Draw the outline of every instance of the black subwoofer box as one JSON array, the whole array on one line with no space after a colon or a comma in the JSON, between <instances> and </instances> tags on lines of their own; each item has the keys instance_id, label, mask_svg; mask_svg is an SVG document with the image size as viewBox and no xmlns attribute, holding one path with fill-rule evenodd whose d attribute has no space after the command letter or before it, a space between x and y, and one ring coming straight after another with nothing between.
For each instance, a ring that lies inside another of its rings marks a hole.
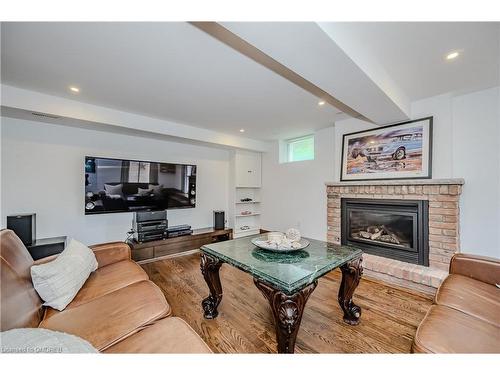
<instances>
[{"instance_id":1,"label":"black subwoofer box","mask_svg":"<svg viewBox=\"0 0 500 375\"><path fill-rule=\"evenodd\" d=\"M213 220L214 224L213 226L215 230L223 230L225 227L225 212L223 211L214 211L214 218Z\"/></svg>"},{"instance_id":2,"label":"black subwoofer box","mask_svg":"<svg viewBox=\"0 0 500 375\"><path fill-rule=\"evenodd\" d=\"M13 230L16 234L26 246L32 245L36 239L36 213L30 213L28 214L23 214L11 215L7 216L7 228Z\"/></svg>"}]
</instances>

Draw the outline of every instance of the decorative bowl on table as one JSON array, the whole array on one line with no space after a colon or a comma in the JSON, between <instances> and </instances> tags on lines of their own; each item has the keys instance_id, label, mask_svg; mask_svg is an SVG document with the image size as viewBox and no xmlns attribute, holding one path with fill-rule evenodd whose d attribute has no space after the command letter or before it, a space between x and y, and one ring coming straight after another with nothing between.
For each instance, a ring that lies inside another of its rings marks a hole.
<instances>
[{"instance_id":1,"label":"decorative bowl on table","mask_svg":"<svg viewBox=\"0 0 500 375\"><path fill-rule=\"evenodd\" d=\"M300 237L300 231L293 229L289 229L286 234L279 232L271 232L267 234L257 237L251 239L252 244L262 249L277 252L289 252L301 250L309 246L309 241Z\"/></svg>"}]
</instances>

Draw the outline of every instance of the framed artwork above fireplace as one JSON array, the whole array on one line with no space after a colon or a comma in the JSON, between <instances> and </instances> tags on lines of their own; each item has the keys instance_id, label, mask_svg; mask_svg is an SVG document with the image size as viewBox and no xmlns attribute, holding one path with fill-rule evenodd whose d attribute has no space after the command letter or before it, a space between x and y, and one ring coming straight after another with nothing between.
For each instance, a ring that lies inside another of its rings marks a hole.
<instances>
[{"instance_id":1,"label":"framed artwork above fireplace","mask_svg":"<svg viewBox=\"0 0 500 375\"><path fill-rule=\"evenodd\" d=\"M432 129L433 117L429 117L343 135L341 170L341 181L378 180L383 179L408 179L431 178Z\"/></svg>"}]
</instances>

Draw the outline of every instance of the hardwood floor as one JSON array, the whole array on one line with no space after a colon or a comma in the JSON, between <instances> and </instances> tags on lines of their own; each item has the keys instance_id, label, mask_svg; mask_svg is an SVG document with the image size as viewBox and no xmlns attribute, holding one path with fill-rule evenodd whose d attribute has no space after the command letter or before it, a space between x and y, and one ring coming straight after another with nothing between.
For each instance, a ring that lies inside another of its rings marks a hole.
<instances>
[{"instance_id":1,"label":"hardwood floor","mask_svg":"<svg viewBox=\"0 0 500 375\"><path fill-rule=\"evenodd\" d=\"M295 348L295 353L408 353L417 327L425 315L432 302L429 296L404 290L378 281L363 278L354 295L354 300L362 309L361 323L357 326L349 326L343 322L341 310L337 302L337 295L341 274L336 270L319 279L318 286L309 299L305 309ZM201 300L208 295L208 290L199 268L200 254L195 254L163 260L142 265L151 278L163 291L173 310L173 315L183 318L201 336L214 352L231 353L276 353L275 331L270 308L268 303L255 286L251 276L226 264L222 266L220 273L224 296L219 308L219 316L213 320L207 320L202 317Z\"/></svg>"}]
</instances>

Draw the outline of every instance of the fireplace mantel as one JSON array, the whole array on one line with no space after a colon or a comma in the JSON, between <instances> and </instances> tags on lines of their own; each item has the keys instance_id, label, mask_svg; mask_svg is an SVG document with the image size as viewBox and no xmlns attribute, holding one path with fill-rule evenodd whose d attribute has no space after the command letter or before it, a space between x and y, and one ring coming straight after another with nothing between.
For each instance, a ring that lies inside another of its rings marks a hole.
<instances>
[{"instance_id":1,"label":"fireplace mantel","mask_svg":"<svg viewBox=\"0 0 500 375\"><path fill-rule=\"evenodd\" d=\"M452 179L412 179L390 180L376 180L354 181L330 182L325 183L326 186L390 186L413 185L464 185L465 183L464 178L454 178Z\"/></svg>"}]
</instances>

